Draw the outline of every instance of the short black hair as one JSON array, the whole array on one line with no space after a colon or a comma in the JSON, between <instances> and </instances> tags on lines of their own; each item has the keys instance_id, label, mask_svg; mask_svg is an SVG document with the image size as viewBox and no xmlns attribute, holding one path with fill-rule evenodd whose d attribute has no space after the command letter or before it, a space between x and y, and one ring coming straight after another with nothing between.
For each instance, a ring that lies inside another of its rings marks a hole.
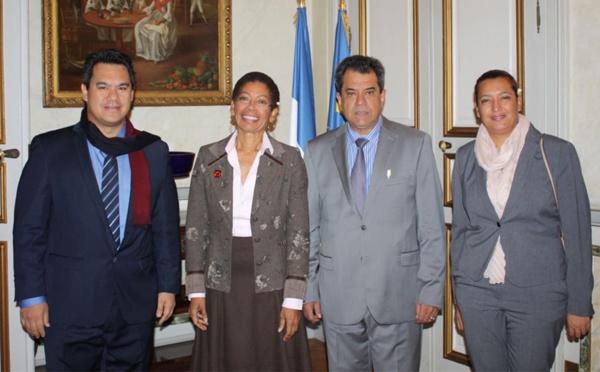
<instances>
[{"instance_id":1,"label":"short black hair","mask_svg":"<svg viewBox=\"0 0 600 372\"><path fill-rule=\"evenodd\" d=\"M385 84L385 70L381 62L377 58L359 55L352 55L342 60L336 68L335 73L335 84L336 92L341 93L343 82L343 78L345 73L348 69L363 74L367 74L374 71L377 77L377 81L380 91L383 91Z\"/></svg>"},{"instance_id":2,"label":"short black hair","mask_svg":"<svg viewBox=\"0 0 600 372\"><path fill-rule=\"evenodd\" d=\"M101 63L121 65L125 66L129 74L132 89L135 89L136 82L135 79L135 73L131 59L128 55L117 49L102 49L91 53L86 57L83 68L83 73L82 77L84 86L89 89L89 85L93 74L93 69L96 64Z\"/></svg>"},{"instance_id":3,"label":"short black hair","mask_svg":"<svg viewBox=\"0 0 600 372\"><path fill-rule=\"evenodd\" d=\"M494 69L495 70L490 70L482 74L477 80L474 89L474 93L473 98L475 103L477 103L479 98L479 86L483 81L495 79L499 78L503 78L508 80L511 86L511 88L514 92L516 97L519 95L518 88L518 84L515 78L511 74L506 71L502 70Z\"/></svg>"},{"instance_id":4,"label":"short black hair","mask_svg":"<svg viewBox=\"0 0 600 372\"><path fill-rule=\"evenodd\" d=\"M280 96L279 90L276 84L271 77L266 74L261 72L254 71L247 73L238 80L235 85L232 94L232 100L235 101L239 97L241 89L248 83L253 82L257 82L262 83L266 86L269 91L271 102L271 110L279 106Z\"/></svg>"}]
</instances>

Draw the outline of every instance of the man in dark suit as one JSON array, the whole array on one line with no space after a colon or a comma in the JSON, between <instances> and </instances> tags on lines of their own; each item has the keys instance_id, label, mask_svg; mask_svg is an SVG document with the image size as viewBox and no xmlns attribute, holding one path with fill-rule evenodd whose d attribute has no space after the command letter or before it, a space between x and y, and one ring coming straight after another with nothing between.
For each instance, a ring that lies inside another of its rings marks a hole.
<instances>
[{"instance_id":1,"label":"man in dark suit","mask_svg":"<svg viewBox=\"0 0 600 372\"><path fill-rule=\"evenodd\" d=\"M21 322L25 331L35 338L44 338L47 370L147 370L150 366L155 319L162 325L172 314L180 284L180 249L178 201L168 153L168 146L156 136L135 129L127 117L134 97L135 79L131 58L117 50L103 50L89 55L85 62L81 91L86 104L78 124L36 136L32 141L29 159L22 173L16 200L14 232L14 253L16 300L21 308Z\"/></svg>"},{"instance_id":2,"label":"man in dark suit","mask_svg":"<svg viewBox=\"0 0 600 372\"><path fill-rule=\"evenodd\" d=\"M445 278L445 238L441 189L434 160L430 137L425 133L388 120L381 115L385 101L384 68L376 58L355 55L344 59L336 69L335 78L337 102L348 124L320 136L309 142L304 156L309 180L308 189L310 225L310 255L307 293L304 308L305 315L313 324L323 318L327 346L329 370L342 371L398 370L419 371L422 325L434 322L442 306Z\"/></svg>"}]
</instances>

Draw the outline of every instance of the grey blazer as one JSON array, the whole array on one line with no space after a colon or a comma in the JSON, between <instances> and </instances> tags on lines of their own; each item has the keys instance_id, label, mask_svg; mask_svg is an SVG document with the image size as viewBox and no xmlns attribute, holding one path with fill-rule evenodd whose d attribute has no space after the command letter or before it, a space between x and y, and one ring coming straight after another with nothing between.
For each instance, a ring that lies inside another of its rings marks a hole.
<instances>
[{"instance_id":1,"label":"grey blazer","mask_svg":"<svg viewBox=\"0 0 600 372\"><path fill-rule=\"evenodd\" d=\"M251 224L254 254L255 293L284 289L284 297L305 299L309 245L307 193L307 178L304 163L298 150L269 137L274 150L273 155L266 153L260 157L251 215ZM233 168L228 162L225 148L230 136L218 142L201 147L194 168L191 183L186 223L186 293L205 292L206 287L226 292L230 292L231 270Z\"/></svg>"},{"instance_id":2,"label":"grey blazer","mask_svg":"<svg viewBox=\"0 0 600 372\"><path fill-rule=\"evenodd\" d=\"M306 302L320 301L323 315L328 320L338 324L357 324L368 310L379 323L387 324L414 321L416 302L442 307L445 279L446 252L441 188L433 156L430 137L424 133L383 118L382 126L363 218L358 212L350 190L346 151L346 125L322 135L308 143L305 156L309 182L310 240L309 280Z\"/></svg>"},{"instance_id":3,"label":"grey blazer","mask_svg":"<svg viewBox=\"0 0 600 372\"><path fill-rule=\"evenodd\" d=\"M534 286L555 281L566 280L568 295L568 313L580 316L592 316L591 294L593 288L591 238L590 206L577 154L572 144L553 136L545 135L545 149L555 183L559 204L559 211L556 206L549 178L540 149L540 132L532 126L526 136L525 144L519 159L509 197L502 218L498 218L488 195L486 185L487 176L485 170L479 166L474 151L474 140L460 148L456 155L452 180L453 208L452 243L451 256L453 280L457 286L466 281L480 281L500 235L506 261L506 279L518 287ZM562 247L560 239L560 221L564 229L565 252Z\"/></svg>"}]
</instances>

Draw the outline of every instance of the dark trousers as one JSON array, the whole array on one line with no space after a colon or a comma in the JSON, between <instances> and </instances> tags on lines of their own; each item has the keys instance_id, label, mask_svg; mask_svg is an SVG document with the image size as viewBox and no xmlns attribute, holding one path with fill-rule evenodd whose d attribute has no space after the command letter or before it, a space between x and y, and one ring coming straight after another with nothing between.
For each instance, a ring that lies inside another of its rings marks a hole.
<instances>
[{"instance_id":1,"label":"dark trousers","mask_svg":"<svg viewBox=\"0 0 600 372\"><path fill-rule=\"evenodd\" d=\"M127 325L117 305L115 299L110 313L105 323L96 327L87 327L59 324L52 322L50 327L46 329L46 336L44 340L46 359L46 370L51 371L92 371L96 370L117 371L129 370L134 371L145 371L149 370L152 354L154 327L155 323L154 319L143 323Z\"/></svg>"}]
</instances>

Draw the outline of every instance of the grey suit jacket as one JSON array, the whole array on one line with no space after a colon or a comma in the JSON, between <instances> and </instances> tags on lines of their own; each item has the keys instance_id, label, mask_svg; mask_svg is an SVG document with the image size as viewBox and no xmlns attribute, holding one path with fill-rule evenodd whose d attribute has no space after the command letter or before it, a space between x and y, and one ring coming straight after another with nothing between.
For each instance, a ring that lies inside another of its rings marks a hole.
<instances>
[{"instance_id":1,"label":"grey suit jacket","mask_svg":"<svg viewBox=\"0 0 600 372\"><path fill-rule=\"evenodd\" d=\"M356 324L362 319L368 309L378 322L386 324L414 321L416 302L441 307L444 290L446 254L441 189L433 155L430 137L424 133L383 118L377 151L363 217L358 213L350 190L346 151L346 125L320 136L309 142L304 156L309 180L310 245L309 278L306 302L320 301L323 315L328 320L338 324Z\"/></svg>"},{"instance_id":2,"label":"grey suit jacket","mask_svg":"<svg viewBox=\"0 0 600 372\"><path fill-rule=\"evenodd\" d=\"M474 141L460 148L456 155L452 179L453 207L452 243L451 256L453 281L458 285L466 281L480 281L500 235L506 261L506 279L518 287L534 286L566 279L568 295L568 313L585 317L592 315L591 295L593 287L592 268L590 206L576 151L570 143L550 135L545 135L545 149L555 183L560 208L557 210L548 174L543 159L540 146L540 132L532 126L527 134L524 147L520 156L505 210L501 220L497 215L487 193L486 182L487 178L486 171L479 166L474 151ZM562 220L566 247L564 252L560 240L560 224Z\"/></svg>"},{"instance_id":3,"label":"grey suit jacket","mask_svg":"<svg viewBox=\"0 0 600 372\"><path fill-rule=\"evenodd\" d=\"M271 156L268 152L260 157L251 213L251 224L254 254L255 293L284 289L284 297L303 299L305 295L309 245L308 234L307 176L299 150L283 144L270 137L274 152ZM230 291L231 277L231 253L232 233L233 167L229 164L225 149L230 137L202 147L199 152L192 176L186 223L186 293L205 292L206 287L226 292Z\"/></svg>"}]
</instances>

